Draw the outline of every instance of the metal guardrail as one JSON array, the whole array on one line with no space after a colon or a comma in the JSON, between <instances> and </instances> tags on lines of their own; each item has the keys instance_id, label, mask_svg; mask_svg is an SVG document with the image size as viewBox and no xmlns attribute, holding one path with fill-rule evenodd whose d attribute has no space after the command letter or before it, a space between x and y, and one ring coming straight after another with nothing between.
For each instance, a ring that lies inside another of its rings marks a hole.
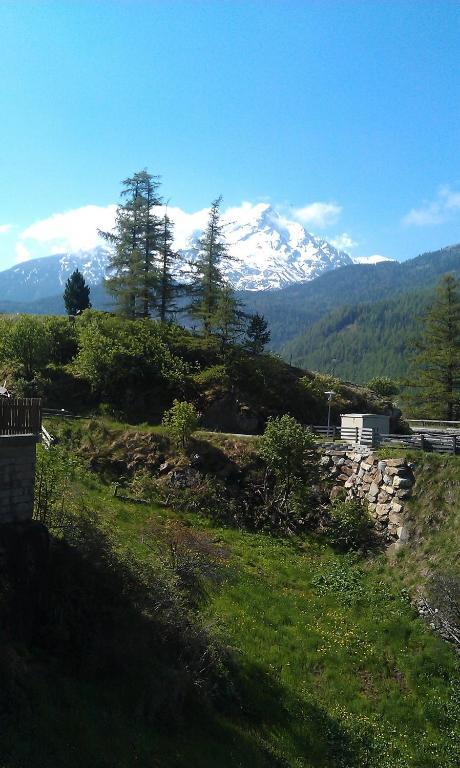
<instances>
[{"instance_id":1,"label":"metal guardrail","mask_svg":"<svg viewBox=\"0 0 460 768\"><path fill-rule=\"evenodd\" d=\"M55 438L48 432L44 426L42 426L41 435L41 441L45 448L48 449L54 444L55 440Z\"/></svg>"},{"instance_id":2,"label":"metal guardrail","mask_svg":"<svg viewBox=\"0 0 460 768\"><path fill-rule=\"evenodd\" d=\"M314 433L326 438L330 438L333 442L339 440L354 444L370 447L389 446L400 446L405 448L447 454L460 455L460 434L449 432L438 432L432 431L412 433L408 435L396 434L383 434L372 428L349 427L345 428L334 426L311 425L310 427Z\"/></svg>"},{"instance_id":3,"label":"metal guardrail","mask_svg":"<svg viewBox=\"0 0 460 768\"><path fill-rule=\"evenodd\" d=\"M317 425L310 425L311 430L316 434L329 438L333 441L338 440L344 440L351 443L371 446L375 444L377 432L372 428L348 427L344 428L332 425L330 427Z\"/></svg>"}]
</instances>

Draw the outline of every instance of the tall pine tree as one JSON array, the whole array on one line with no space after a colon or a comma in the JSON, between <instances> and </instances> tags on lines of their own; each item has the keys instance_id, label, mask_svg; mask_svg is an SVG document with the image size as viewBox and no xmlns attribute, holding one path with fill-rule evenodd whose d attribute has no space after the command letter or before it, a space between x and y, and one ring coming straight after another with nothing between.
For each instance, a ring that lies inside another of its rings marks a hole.
<instances>
[{"instance_id":1,"label":"tall pine tree","mask_svg":"<svg viewBox=\"0 0 460 768\"><path fill-rule=\"evenodd\" d=\"M158 192L160 184L158 178L143 170L126 179L122 183L121 202L117 209L115 227L113 232L100 232L101 235L114 249L108 265L109 277L106 284L109 291L116 299L120 314L129 318L148 317L152 308L155 304L159 275L158 255L160 228L160 219L152 209L162 203Z\"/></svg>"},{"instance_id":2,"label":"tall pine tree","mask_svg":"<svg viewBox=\"0 0 460 768\"><path fill-rule=\"evenodd\" d=\"M166 211L161 221L159 237L159 277L158 288L157 309L161 322L165 322L172 314L176 308L174 300L182 288L174 281L172 272L174 263L177 259L177 254L173 248L173 242L174 238L173 229L173 225Z\"/></svg>"},{"instance_id":3,"label":"tall pine tree","mask_svg":"<svg viewBox=\"0 0 460 768\"><path fill-rule=\"evenodd\" d=\"M459 416L460 396L460 307L459 282L451 275L446 275L441 280L438 286L436 299L426 316L424 331L421 338L416 344L417 352L413 360L416 375L413 378L411 400L417 411L432 418L451 420Z\"/></svg>"},{"instance_id":4,"label":"tall pine tree","mask_svg":"<svg viewBox=\"0 0 460 768\"><path fill-rule=\"evenodd\" d=\"M190 289L192 296L192 302L189 308L190 315L201 322L205 335L209 334L215 325L216 312L225 281L222 272L222 265L224 261L230 258L226 247L220 213L222 197L219 197L212 203L206 228L202 236L198 241L196 257L192 265L193 275Z\"/></svg>"},{"instance_id":5,"label":"tall pine tree","mask_svg":"<svg viewBox=\"0 0 460 768\"><path fill-rule=\"evenodd\" d=\"M63 297L66 311L68 315L75 315L86 309L91 307L90 298L90 287L87 285L83 276L77 268L70 276L66 282Z\"/></svg>"}]
</instances>

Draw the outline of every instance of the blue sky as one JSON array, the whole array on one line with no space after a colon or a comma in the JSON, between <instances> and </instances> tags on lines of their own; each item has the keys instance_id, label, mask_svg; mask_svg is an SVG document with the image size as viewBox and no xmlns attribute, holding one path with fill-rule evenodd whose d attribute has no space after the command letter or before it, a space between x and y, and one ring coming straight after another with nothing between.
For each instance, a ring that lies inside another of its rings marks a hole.
<instances>
[{"instance_id":1,"label":"blue sky","mask_svg":"<svg viewBox=\"0 0 460 768\"><path fill-rule=\"evenodd\" d=\"M144 167L163 176L163 192L173 205L193 213L222 192L226 206L267 200L303 221L310 231L350 244L353 255L383 254L401 260L460 240L460 3L448 0L424 1L283 0L245 1L63 0L1 0L0 5L1 50L0 85L2 116L0 123L0 268L10 266L19 258L46 252L48 241L35 242L33 226L54 215L89 206L104 207L117 201L121 179Z\"/></svg>"}]
</instances>

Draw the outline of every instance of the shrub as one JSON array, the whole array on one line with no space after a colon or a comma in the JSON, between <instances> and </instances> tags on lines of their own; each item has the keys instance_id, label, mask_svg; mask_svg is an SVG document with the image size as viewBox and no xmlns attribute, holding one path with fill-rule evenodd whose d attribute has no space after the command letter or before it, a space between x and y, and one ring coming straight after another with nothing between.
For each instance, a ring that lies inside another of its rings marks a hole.
<instances>
[{"instance_id":1,"label":"shrub","mask_svg":"<svg viewBox=\"0 0 460 768\"><path fill-rule=\"evenodd\" d=\"M194 405L185 401L174 400L173 405L164 415L162 423L167 430L174 442L184 448L185 448L193 433L197 430L199 421L199 415Z\"/></svg>"},{"instance_id":2,"label":"shrub","mask_svg":"<svg viewBox=\"0 0 460 768\"><path fill-rule=\"evenodd\" d=\"M78 331L79 351L74 366L77 373L89 381L93 389L111 401L121 402L128 388L138 391L142 385L151 387L153 383L161 384L166 390L180 386L184 381L188 368L182 359L172 354L167 343L166 331L161 328L159 323L149 320L125 320L102 313L87 310L77 322Z\"/></svg>"},{"instance_id":3,"label":"shrub","mask_svg":"<svg viewBox=\"0 0 460 768\"><path fill-rule=\"evenodd\" d=\"M383 397L391 397L399 393L399 388L396 382L388 377L374 377L367 382L367 387L373 391L377 394Z\"/></svg>"},{"instance_id":4,"label":"shrub","mask_svg":"<svg viewBox=\"0 0 460 768\"><path fill-rule=\"evenodd\" d=\"M43 323L40 319L25 315L20 317L12 323L4 348L4 351L9 359L17 361L22 367L26 379L31 380L35 372L40 370L48 362L49 356L49 338Z\"/></svg>"},{"instance_id":5,"label":"shrub","mask_svg":"<svg viewBox=\"0 0 460 768\"><path fill-rule=\"evenodd\" d=\"M278 484L283 485L287 494L300 482L311 482L318 479L318 463L314 436L311 431L303 426L290 415L283 416L269 419L259 443L259 453Z\"/></svg>"},{"instance_id":6,"label":"shrub","mask_svg":"<svg viewBox=\"0 0 460 768\"><path fill-rule=\"evenodd\" d=\"M316 495L313 491L313 486L319 479L319 463L315 445L315 439L312 433L289 415L269 419L259 444L259 453L266 465L267 471L262 494L263 504L257 511L259 526L285 533L291 533L305 526L312 513L312 509L317 503Z\"/></svg>"},{"instance_id":7,"label":"shrub","mask_svg":"<svg viewBox=\"0 0 460 768\"><path fill-rule=\"evenodd\" d=\"M329 519L326 525L327 535L333 546L342 551L353 550L358 550L370 543L373 523L365 506L360 502L356 500L337 500L331 507L329 513Z\"/></svg>"}]
</instances>

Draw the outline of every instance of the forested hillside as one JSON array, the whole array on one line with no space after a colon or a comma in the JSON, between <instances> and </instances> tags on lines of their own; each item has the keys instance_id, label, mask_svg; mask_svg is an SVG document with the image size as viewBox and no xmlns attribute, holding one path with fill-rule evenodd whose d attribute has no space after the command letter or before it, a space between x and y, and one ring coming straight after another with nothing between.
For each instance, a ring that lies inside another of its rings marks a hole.
<instances>
[{"instance_id":1,"label":"forested hillside","mask_svg":"<svg viewBox=\"0 0 460 768\"><path fill-rule=\"evenodd\" d=\"M411 343L420 334L422 318L434 296L434 289L423 289L399 295L393 299L350 306L344 306L330 312L304 332L282 347L281 353L286 360L292 359L293 364L324 372L334 371L341 378L358 383L367 381L374 376L407 377Z\"/></svg>"},{"instance_id":2,"label":"forested hillside","mask_svg":"<svg viewBox=\"0 0 460 768\"><path fill-rule=\"evenodd\" d=\"M308 283L299 284L279 291L245 293L240 295L249 311L256 311L264 315L268 322L271 330L271 347L277 351L285 344L311 325L332 311L340 307L391 299L414 290L434 287L442 274L451 273L458 276L460 272L460 245L455 245L437 251L424 254L403 263L393 262L384 262L374 265L356 265L344 267L325 274Z\"/></svg>"}]
</instances>

